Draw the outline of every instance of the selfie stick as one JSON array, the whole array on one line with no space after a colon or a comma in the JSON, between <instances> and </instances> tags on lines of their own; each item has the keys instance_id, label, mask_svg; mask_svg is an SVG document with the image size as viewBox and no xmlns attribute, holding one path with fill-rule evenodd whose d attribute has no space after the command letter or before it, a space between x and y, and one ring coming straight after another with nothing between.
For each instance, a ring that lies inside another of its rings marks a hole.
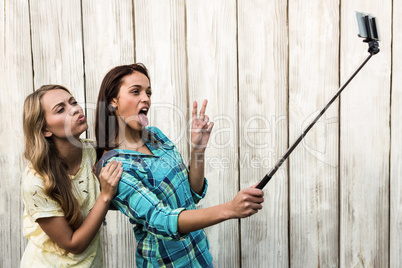
<instances>
[{"instance_id":1,"label":"selfie stick","mask_svg":"<svg viewBox=\"0 0 402 268\"><path fill-rule=\"evenodd\" d=\"M363 41L368 43L369 47L368 51L370 54L352 75L346 82L338 91L328 103L321 111L317 117L313 121L302 133L292 146L288 149L284 155L276 164L271 170L259 183L256 188L261 189L267 184L276 172L297 146L301 142L308 132L325 112L341 93L363 67L370 59L374 55L380 51L378 42L378 38L373 38L369 33L367 38ZM369 25L368 16L363 19L365 19L366 28L370 29Z\"/></svg>"}]
</instances>

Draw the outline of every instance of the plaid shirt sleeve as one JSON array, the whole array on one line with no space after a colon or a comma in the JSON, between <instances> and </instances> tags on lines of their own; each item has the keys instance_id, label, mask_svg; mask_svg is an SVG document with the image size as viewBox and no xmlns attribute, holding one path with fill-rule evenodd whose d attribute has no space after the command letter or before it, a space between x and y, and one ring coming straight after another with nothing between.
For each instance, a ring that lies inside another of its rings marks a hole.
<instances>
[{"instance_id":1,"label":"plaid shirt sleeve","mask_svg":"<svg viewBox=\"0 0 402 268\"><path fill-rule=\"evenodd\" d=\"M172 209L160 200L146 187L142 183L136 176L136 172L130 172L124 171L119 184L117 196L114 198L113 203L117 208L137 224L142 225L152 234L161 239L172 240L179 240L181 236L178 231L178 215L185 209L183 208Z\"/></svg>"}]
</instances>

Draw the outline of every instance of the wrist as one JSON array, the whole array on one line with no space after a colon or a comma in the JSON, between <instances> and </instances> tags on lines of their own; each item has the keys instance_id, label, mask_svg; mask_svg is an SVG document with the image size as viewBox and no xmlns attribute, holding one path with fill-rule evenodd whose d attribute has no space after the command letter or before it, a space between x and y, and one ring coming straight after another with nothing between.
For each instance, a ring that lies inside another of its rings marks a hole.
<instances>
[{"instance_id":1,"label":"wrist","mask_svg":"<svg viewBox=\"0 0 402 268\"><path fill-rule=\"evenodd\" d=\"M109 195L102 192L101 192L98 198L98 199L107 204L111 203L111 202L113 198L114 197L112 197Z\"/></svg>"},{"instance_id":2,"label":"wrist","mask_svg":"<svg viewBox=\"0 0 402 268\"><path fill-rule=\"evenodd\" d=\"M225 221L226 220L237 218L234 216L233 209L232 211L230 202L228 202L223 204L222 203L223 208L222 215Z\"/></svg>"},{"instance_id":3,"label":"wrist","mask_svg":"<svg viewBox=\"0 0 402 268\"><path fill-rule=\"evenodd\" d=\"M191 150L191 154L192 156L196 156L198 158L203 158L205 154L205 148L203 149L199 149L192 147Z\"/></svg>"}]
</instances>

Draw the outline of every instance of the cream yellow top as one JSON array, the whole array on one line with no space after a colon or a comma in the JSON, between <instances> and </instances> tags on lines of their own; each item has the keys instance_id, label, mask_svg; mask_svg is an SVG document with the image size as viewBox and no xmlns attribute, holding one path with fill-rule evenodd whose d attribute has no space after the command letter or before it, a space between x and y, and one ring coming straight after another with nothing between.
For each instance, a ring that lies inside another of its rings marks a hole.
<instances>
[{"instance_id":1,"label":"cream yellow top","mask_svg":"<svg viewBox=\"0 0 402 268\"><path fill-rule=\"evenodd\" d=\"M65 216L59 204L53 199L44 193L44 180L28 165L23 175L22 186L22 196L25 207L23 218L23 235L28 238L28 244L23 255L21 262L21 267L103 267L103 256L100 235L99 231L87 249L82 254L75 254L69 253L63 256L63 250L46 235L36 221L39 218L61 216ZM98 180L91 170L96 162L96 153L94 148L88 140L81 140L83 145L83 151L81 167L75 176L70 176L72 182L73 192L80 205L83 216L86 217L93 206L100 193L100 189Z\"/></svg>"}]
</instances>

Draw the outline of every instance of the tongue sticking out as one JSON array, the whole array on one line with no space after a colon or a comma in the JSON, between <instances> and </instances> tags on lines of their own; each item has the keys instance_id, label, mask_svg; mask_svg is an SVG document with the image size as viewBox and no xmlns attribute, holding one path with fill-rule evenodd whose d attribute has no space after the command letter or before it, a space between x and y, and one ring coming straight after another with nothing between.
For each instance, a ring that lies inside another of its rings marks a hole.
<instances>
[{"instance_id":1,"label":"tongue sticking out","mask_svg":"<svg viewBox=\"0 0 402 268\"><path fill-rule=\"evenodd\" d=\"M141 113L139 114L138 115L139 123L144 127L146 127L147 126L149 122L147 116L145 114Z\"/></svg>"}]
</instances>

